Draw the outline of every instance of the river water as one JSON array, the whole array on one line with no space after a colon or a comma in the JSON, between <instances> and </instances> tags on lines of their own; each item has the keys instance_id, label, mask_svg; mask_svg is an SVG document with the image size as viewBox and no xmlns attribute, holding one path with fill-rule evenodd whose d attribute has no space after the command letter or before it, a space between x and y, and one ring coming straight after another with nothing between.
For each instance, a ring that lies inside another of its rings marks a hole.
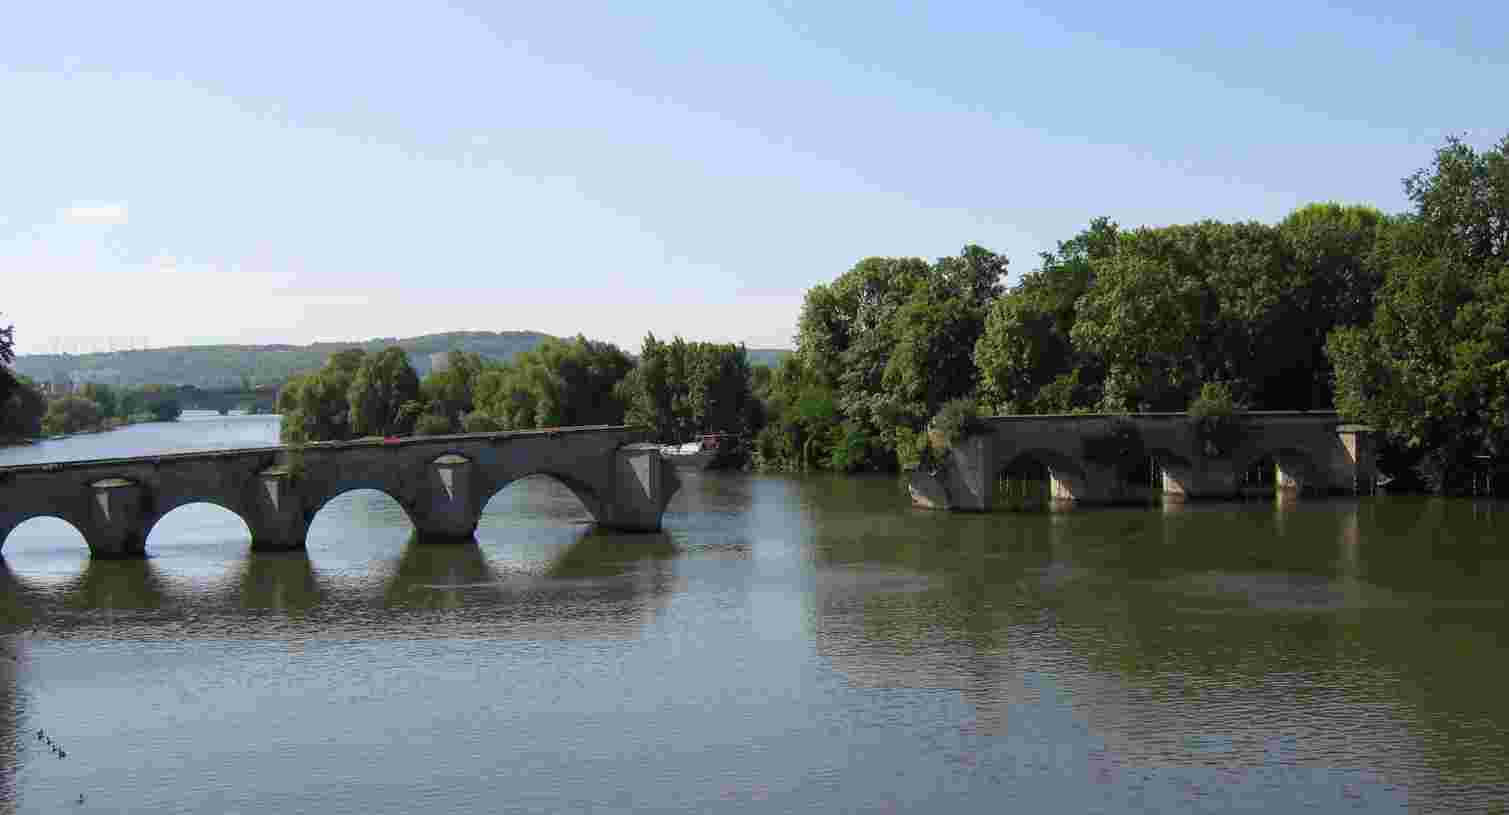
<instances>
[{"instance_id":1,"label":"river water","mask_svg":"<svg viewBox=\"0 0 1509 815\"><path fill-rule=\"evenodd\" d=\"M245 524L222 508L195 504L170 513L149 536L145 562L90 562L81 536L63 521L35 518L13 532L0 561L0 811L413 813L418 812L936 812L1353 811L1504 812L1509 800L1509 531L1502 502L1401 498L961 515L912 510L894 478L788 477L688 474L658 536L601 534L565 488L543 477L515 483L491 500L473 546L417 546L400 506L377 492L350 492L320 510L303 555L251 554ZM0 451L0 464L274 443L277 417L196 417Z\"/></svg>"}]
</instances>

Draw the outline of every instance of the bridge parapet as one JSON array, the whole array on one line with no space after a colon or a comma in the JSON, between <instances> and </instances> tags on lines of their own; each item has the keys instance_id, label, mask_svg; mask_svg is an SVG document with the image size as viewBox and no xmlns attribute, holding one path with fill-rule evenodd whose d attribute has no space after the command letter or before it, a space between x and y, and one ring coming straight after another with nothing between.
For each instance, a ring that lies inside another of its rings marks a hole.
<instances>
[{"instance_id":1,"label":"bridge parapet","mask_svg":"<svg viewBox=\"0 0 1509 815\"><path fill-rule=\"evenodd\" d=\"M0 469L0 547L13 527L33 516L58 516L80 529L95 557L143 556L146 537L159 518L182 504L206 502L223 506L243 518L252 534L254 550L302 549L312 518L329 500L352 489L378 489L402 505L422 542L471 541L484 507L490 497L516 479L538 474L553 476L574 492L601 526L628 531L658 531L666 504L679 485L670 463L662 459L657 446L640 444L646 433L625 426L592 427L327 443L29 465Z\"/></svg>"}]
</instances>

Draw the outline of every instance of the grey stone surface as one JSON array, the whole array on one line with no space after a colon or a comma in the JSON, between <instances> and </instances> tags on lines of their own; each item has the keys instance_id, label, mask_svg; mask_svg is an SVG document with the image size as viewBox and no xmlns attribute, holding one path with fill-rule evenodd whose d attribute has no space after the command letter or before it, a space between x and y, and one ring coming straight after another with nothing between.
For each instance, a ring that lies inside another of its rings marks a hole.
<instances>
[{"instance_id":1,"label":"grey stone surface","mask_svg":"<svg viewBox=\"0 0 1509 815\"><path fill-rule=\"evenodd\" d=\"M565 483L601 525L627 531L658 531L665 506L680 484L670 463L662 459L656 445L640 444L643 432L625 427L597 427L313 444L300 448L281 447L72 462L0 468L0 548L15 525L38 515L62 518L81 530L94 557L140 557L153 524L176 507L191 503L215 503L241 516L251 531L254 550L303 549L309 524L322 506L336 496L353 489L372 488L390 495L404 508L422 542L470 541L486 502L512 480L543 473Z\"/></svg>"},{"instance_id":2,"label":"grey stone surface","mask_svg":"<svg viewBox=\"0 0 1509 815\"><path fill-rule=\"evenodd\" d=\"M980 431L952 448L944 469L935 476L915 482L911 490L917 505L976 511L990 509L994 479L1020 458L1029 457L1048 467L1053 498L1088 503L1116 503L1145 497L1147 489L1126 484L1111 466L1090 460L1086 453L1086 441L1107 435L1122 422L1135 429L1146 455L1159 460L1163 494L1184 498L1221 498L1239 495L1241 474L1265 456L1274 458L1279 489L1300 494L1368 493L1376 478L1375 441L1370 428L1342 423L1334 412L1251 412L1240 415L1240 441L1227 456L1206 456L1192 416L1182 413L1111 415L1003 416L982 418Z\"/></svg>"}]
</instances>

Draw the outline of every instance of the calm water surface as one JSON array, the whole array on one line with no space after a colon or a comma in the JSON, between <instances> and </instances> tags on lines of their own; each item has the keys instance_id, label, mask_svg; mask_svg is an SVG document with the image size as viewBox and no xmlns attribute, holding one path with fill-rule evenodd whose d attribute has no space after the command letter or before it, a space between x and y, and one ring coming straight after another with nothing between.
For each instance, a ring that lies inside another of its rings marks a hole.
<instances>
[{"instance_id":1,"label":"calm water surface","mask_svg":"<svg viewBox=\"0 0 1509 815\"><path fill-rule=\"evenodd\" d=\"M1503 812L1509 801L1509 551L1502 503L1403 499L961 516L911 510L896 480L689 475L659 535L619 536L594 531L572 494L545 478L514 483L490 502L474 546L416 546L401 507L378 492L348 492L317 515L306 555L252 555L244 523L217 506L176 509L151 532L146 562L90 562L81 536L64 522L37 518L16 529L0 562L0 811L319 812L323 813L733 811L898 812L1380 811ZM197 416L173 423L0 451L1 464L273 443L277 418ZM68 755L59 759L37 735L39 729Z\"/></svg>"}]
</instances>

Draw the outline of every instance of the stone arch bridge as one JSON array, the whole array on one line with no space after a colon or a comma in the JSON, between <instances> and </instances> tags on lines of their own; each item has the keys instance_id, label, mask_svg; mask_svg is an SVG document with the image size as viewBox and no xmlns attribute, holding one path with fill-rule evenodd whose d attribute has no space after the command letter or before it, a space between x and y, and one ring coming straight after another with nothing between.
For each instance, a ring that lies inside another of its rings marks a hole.
<instances>
[{"instance_id":1,"label":"stone arch bridge","mask_svg":"<svg viewBox=\"0 0 1509 815\"><path fill-rule=\"evenodd\" d=\"M1157 492L1175 498L1231 498L1243 494L1243 476L1255 466L1272 462L1275 489L1292 494L1355 494L1371 492L1376 479L1374 437L1370 428L1342 423L1335 412L1275 412L1238 413L1226 449L1212 454L1191 415L1178 413L1000 416L981 419L977 431L951 449L942 467L934 472L919 471L911 475L910 490L915 505L977 511L992 509L995 481L1029 462L1047 470L1053 500L1107 504L1145 500ZM1147 478L1139 484L1128 478L1128 464L1146 465Z\"/></svg>"},{"instance_id":2,"label":"stone arch bridge","mask_svg":"<svg viewBox=\"0 0 1509 815\"><path fill-rule=\"evenodd\" d=\"M253 550L296 550L304 548L307 530L317 511L335 496L356 489L375 489L390 495L404 508L421 542L471 541L486 502L512 481L535 474L550 475L571 489L601 526L626 531L658 531L665 506L681 483L657 446L643 443L643 432L620 425L517 432L315 443L300 448L278 447L183 453L142 457L52 463L0 468L0 548L11 530L31 517L48 516L67 520L83 534L93 557L141 557L151 527L171 510L189 503L214 503L239 515L251 530Z\"/></svg>"}]
</instances>

